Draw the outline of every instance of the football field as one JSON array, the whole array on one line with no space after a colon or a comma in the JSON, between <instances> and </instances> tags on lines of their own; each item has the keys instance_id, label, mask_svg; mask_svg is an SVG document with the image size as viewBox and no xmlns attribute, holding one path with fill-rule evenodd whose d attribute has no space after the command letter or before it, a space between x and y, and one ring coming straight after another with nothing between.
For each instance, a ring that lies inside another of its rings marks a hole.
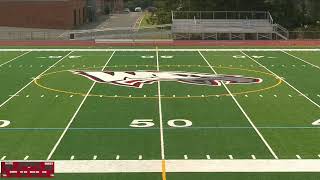
<instances>
[{"instance_id":1,"label":"football field","mask_svg":"<svg viewBox=\"0 0 320 180\"><path fill-rule=\"evenodd\" d=\"M158 48L132 49L120 49L0 49L0 161L19 160L51 160L63 165L56 169L58 173L113 173L112 179L117 179L117 173L138 173L136 179L188 179L187 173L207 172L204 179L210 177L210 172L247 172L258 166L250 166L250 162L262 164L260 171L277 172L269 167L262 166L266 162L285 162L289 167L291 160L306 162L317 162L320 157L320 49L162 49ZM72 162L92 164L92 169L77 167ZM172 171L185 174L169 176ZM293 170L279 168L285 172ZM219 75L221 79L213 79ZM309 171L303 168L301 172ZM253 82L239 82L249 80ZM232 162L237 165L231 167Z\"/></svg>"}]
</instances>

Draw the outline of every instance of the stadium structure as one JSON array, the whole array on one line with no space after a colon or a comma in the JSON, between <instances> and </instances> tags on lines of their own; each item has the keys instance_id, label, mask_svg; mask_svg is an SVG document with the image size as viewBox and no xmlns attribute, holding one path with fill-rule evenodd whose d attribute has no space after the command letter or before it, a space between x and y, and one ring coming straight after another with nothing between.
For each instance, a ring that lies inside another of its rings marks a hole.
<instances>
[{"instance_id":1,"label":"stadium structure","mask_svg":"<svg viewBox=\"0 0 320 180\"><path fill-rule=\"evenodd\" d=\"M177 11L172 11L172 34L174 39L183 39L190 40L194 39L211 40L288 40L289 36L289 31L280 25L275 23L270 12L264 11L183 11L185 12Z\"/></svg>"}]
</instances>

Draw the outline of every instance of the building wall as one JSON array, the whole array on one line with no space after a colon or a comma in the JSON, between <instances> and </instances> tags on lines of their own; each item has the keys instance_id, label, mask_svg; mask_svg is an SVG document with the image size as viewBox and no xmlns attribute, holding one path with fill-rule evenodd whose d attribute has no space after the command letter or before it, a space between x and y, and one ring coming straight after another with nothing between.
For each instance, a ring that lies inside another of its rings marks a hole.
<instances>
[{"instance_id":1,"label":"building wall","mask_svg":"<svg viewBox=\"0 0 320 180\"><path fill-rule=\"evenodd\" d=\"M86 9L85 11L86 4L86 0L23 0L0 0L0 26L22 27L31 28L42 28L65 29L70 29L78 25L80 25L86 22Z\"/></svg>"}]
</instances>

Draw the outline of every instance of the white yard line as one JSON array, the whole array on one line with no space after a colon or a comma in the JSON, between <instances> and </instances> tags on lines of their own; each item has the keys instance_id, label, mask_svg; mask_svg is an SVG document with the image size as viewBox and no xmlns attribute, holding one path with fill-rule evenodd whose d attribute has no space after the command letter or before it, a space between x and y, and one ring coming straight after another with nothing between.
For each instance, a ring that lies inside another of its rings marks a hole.
<instances>
[{"instance_id":1,"label":"white yard line","mask_svg":"<svg viewBox=\"0 0 320 180\"><path fill-rule=\"evenodd\" d=\"M42 52L46 51L55 52L66 51L85 52L104 52L109 51L107 52L119 51L138 52L145 51L156 52L154 51L166 52L164 51L173 52L182 52L187 51L196 52L200 49L159 49L157 50L153 48L149 49L73 49L69 48L67 49L0 49L0 53L2 51L20 51L18 52L25 51L38 51ZM274 52L278 52L287 51L292 52L299 51L308 52L308 51L312 52L316 52L320 51L320 49L209 49L205 48L199 50L204 51L222 52L239 51L246 51L251 52L249 51L256 52L262 51L269 52L267 51Z\"/></svg>"},{"instance_id":2,"label":"white yard line","mask_svg":"<svg viewBox=\"0 0 320 180\"><path fill-rule=\"evenodd\" d=\"M11 96L5 101L0 105L0 108L4 106L7 103L13 98L17 96L17 95L27 87L34 82L34 80L38 78L44 74L57 64L63 60L67 57L72 53L74 52L72 51L70 52L62 58L52 65L47 69L38 75L38 76L28 83L14 94Z\"/></svg>"},{"instance_id":3,"label":"white yard line","mask_svg":"<svg viewBox=\"0 0 320 180\"><path fill-rule=\"evenodd\" d=\"M50 153L47 158L47 160L50 160L53 154L63 138L69 128L77 115L80 110L82 106L86 100L88 96L94 87L96 83L95 81L91 86L89 90L87 92L85 96L82 101L78 107L76 111L70 120L60 137L52 149ZM109 58L106 63L103 67L102 69L103 71L106 67L108 63L109 63L116 51L114 51Z\"/></svg>"},{"instance_id":4,"label":"white yard line","mask_svg":"<svg viewBox=\"0 0 320 180\"><path fill-rule=\"evenodd\" d=\"M13 61L31 52L32 51L28 51L20 55L15 57L15 58L10 59L10 60L5 62L1 64L0 63L0 67Z\"/></svg>"},{"instance_id":5,"label":"white yard line","mask_svg":"<svg viewBox=\"0 0 320 180\"><path fill-rule=\"evenodd\" d=\"M294 58L299 60L314 67L318 69L320 69L320 67L309 62L303 59L289 53L285 51L281 51L284 53L292 57L294 57Z\"/></svg>"},{"instance_id":6,"label":"white yard line","mask_svg":"<svg viewBox=\"0 0 320 180\"><path fill-rule=\"evenodd\" d=\"M262 67L269 72L275 76L280 79L293 89L297 92L302 96L304 97L308 100L313 104L319 108L320 108L320 105L315 102L308 97L296 88L286 81L286 80L282 78L272 71L268 69L268 68L257 61L242 51L240 52L250 59Z\"/></svg>"},{"instance_id":7,"label":"white yard line","mask_svg":"<svg viewBox=\"0 0 320 180\"><path fill-rule=\"evenodd\" d=\"M226 85L224 84L226 83L221 82L221 83L230 95L236 104L248 121L254 129L258 135L270 152L275 159L279 159L278 157L273 150L269 144L260 132L259 130L252 121L251 119L244 110L237 100ZM203 59L208 65L215 74L217 74L217 73L213 68L211 65L199 50L199 53Z\"/></svg>"},{"instance_id":8,"label":"white yard line","mask_svg":"<svg viewBox=\"0 0 320 180\"><path fill-rule=\"evenodd\" d=\"M160 134L161 151L161 157L163 161L165 158L164 142L163 129L163 123L162 112L161 95L161 88L160 81L158 81L158 95L157 93L158 99L158 106L159 112ZM159 54L157 50L156 52L157 67L157 71L160 71L159 64ZM156 48L157 49L158 51L158 48Z\"/></svg>"}]
</instances>

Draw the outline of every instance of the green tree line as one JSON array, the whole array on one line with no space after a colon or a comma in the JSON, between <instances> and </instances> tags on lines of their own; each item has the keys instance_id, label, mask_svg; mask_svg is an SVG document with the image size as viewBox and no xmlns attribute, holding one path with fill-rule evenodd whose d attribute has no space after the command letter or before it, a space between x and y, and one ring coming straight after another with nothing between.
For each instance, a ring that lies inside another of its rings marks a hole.
<instances>
[{"instance_id":1,"label":"green tree line","mask_svg":"<svg viewBox=\"0 0 320 180\"><path fill-rule=\"evenodd\" d=\"M153 19L155 24L164 24L171 23L171 10L187 11L191 10L192 11L269 11L272 15L276 23L280 24L291 30L295 29L308 30L312 30L319 29L320 23L320 0L152 0L130 0L127 2L132 2L133 4L139 2L145 2L140 4L147 6L154 6L158 8Z\"/></svg>"}]
</instances>

